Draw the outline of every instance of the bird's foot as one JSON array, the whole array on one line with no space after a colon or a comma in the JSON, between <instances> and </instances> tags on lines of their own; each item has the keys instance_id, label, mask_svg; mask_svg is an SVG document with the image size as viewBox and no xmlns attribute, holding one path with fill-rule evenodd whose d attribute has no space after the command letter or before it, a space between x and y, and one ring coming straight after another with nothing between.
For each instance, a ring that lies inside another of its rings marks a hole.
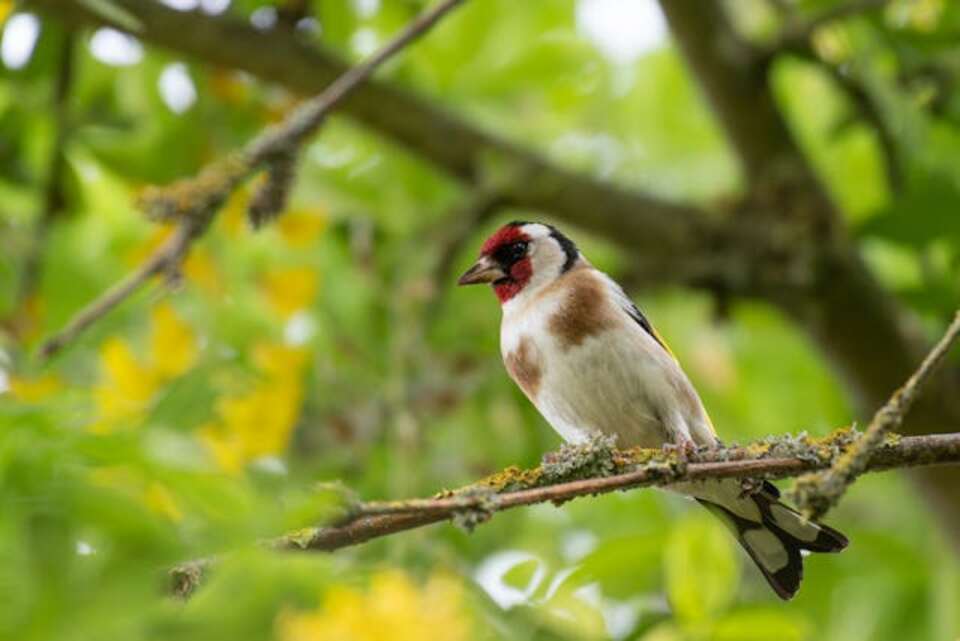
<instances>
[{"instance_id":1,"label":"bird's foot","mask_svg":"<svg viewBox=\"0 0 960 641\"><path fill-rule=\"evenodd\" d=\"M760 479L745 478L740 480L740 488L741 486L740 498L746 498L759 493L764 489L764 482Z\"/></svg>"},{"instance_id":2,"label":"bird's foot","mask_svg":"<svg viewBox=\"0 0 960 641\"><path fill-rule=\"evenodd\" d=\"M671 443L665 443L662 447L663 452L669 456L675 457L682 462L689 462L697 453L697 447L691 439L687 438L683 438Z\"/></svg>"}]
</instances>

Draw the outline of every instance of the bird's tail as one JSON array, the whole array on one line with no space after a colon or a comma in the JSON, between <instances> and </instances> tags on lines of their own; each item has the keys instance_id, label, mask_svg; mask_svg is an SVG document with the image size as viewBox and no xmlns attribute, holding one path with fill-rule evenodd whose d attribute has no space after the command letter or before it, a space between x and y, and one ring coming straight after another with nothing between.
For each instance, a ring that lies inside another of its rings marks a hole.
<instances>
[{"instance_id":1,"label":"bird's tail","mask_svg":"<svg viewBox=\"0 0 960 641\"><path fill-rule=\"evenodd\" d=\"M725 522L762 573L774 591L784 600L792 598L799 588L803 572L801 551L820 552L839 552L848 545L848 539L838 531L825 525L809 521L794 510L780 502L777 488L766 481L760 490L753 493L744 493L739 482L723 481L716 490L705 492L691 492L698 501Z\"/></svg>"}]
</instances>

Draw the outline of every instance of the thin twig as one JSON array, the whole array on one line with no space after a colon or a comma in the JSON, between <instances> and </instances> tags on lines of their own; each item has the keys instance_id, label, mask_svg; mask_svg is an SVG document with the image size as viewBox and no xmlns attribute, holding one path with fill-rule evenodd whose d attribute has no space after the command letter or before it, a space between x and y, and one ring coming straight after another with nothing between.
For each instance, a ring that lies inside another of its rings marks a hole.
<instances>
[{"instance_id":1,"label":"thin twig","mask_svg":"<svg viewBox=\"0 0 960 641\"><path fill-rule=\"evenodd\" d=\"M172 236L135 271L113 286L75 315L63 329L44 343L40 350L40 358L48 358L74 339L85 329L131 295L154 276L173 269L187 252L195 234L193 225L184 223L177 227Z\"/></svg>"},{"instance_id":2,"label":"thin twig","mask_svg":"<svg viewBox=\"0 0 960 641\"><path fill-rule=\"evenodd\" d=\"M879 101L862 81L853 75L848 65L846 70L814 56L807 59L821 67L847 96L866 124L872 128L876 136L884 163L888 187L893 194L900 194L903 190L906 182L897 138L886 117Z\"/></svg>"},{"instance_id":3,"label":"thin twig","mask_svg":"<svg viewBox=\"0 0 960 641\"><path fill-rule=\"evenodd\" d=\"M882 444L887 434L898 428L932 373L947 354L960 333L960 313L959 311L943 336L925 358L918 369L903 386L895 392L883 407L878 410L862 437L825 472L809 475L798 479L791 493L794 500L808 518L819 519L838 502L850 484L867 469L874 451Z\"/></svg>"},{"instance_id":4,"label":"thin twig","mask_svg":"<svg viewBox=\"0 0 960 641\"><path fill-rule=\"evenodd\" d=\"M34 225L32 236L22 268L14 312L19 318L14 318L14 323L18 332L25 329L21 324L30 320L24 316L25 309L39 285L41 277L42 260L47 236L50 226L65 206L64 179L66 164L65 148L70 129L69 110L69 100L74 78L75 57L74 50L75 36L72 30L68 29L63 32L59 55L58 68L52 96L54 136L48 159L48 168L42 202L42 208Z\"/></svg>"},{"instance_id":5,"label":"thin twig","mask_svg":"<svg viewBox=\"0 0 960 641\"><path fill-rule=\"evenodd\" d=\"M606 477L575 478L582 470L567 468L566 477L553 478L549 464L526 470L511 468L454 492L448 492L434 498L360 503L349 508L348 515L333 525L305 529L265 542L270 549L332 551L396 533L452 519L469 526L483 522L496 512L549 501L558 504L574 498L642 487L725 478L784 478L827 467L858 441L854 430L842 429L822 439L778 437L743 446L702 451L694 455L695 462L684 462L659 450L609 451ZM866 470L877 471L927 465L960 463L960 433L906 437L889 435L869 455ZM211 558L186 563L171 570L175 594L186 597L198 586L205 572L215 563ZM577 448L568 448L560 457L576 456Z\"/></svg>"},{"instance_id":6,"label":"thin twig","mask_svg":"<svg viewBox=\"0 0 960 641\"><path fill-rule=\"evenodd\" d=\"M137 270L81 310L65 327L42 345L39 352L41 358L49 358L73 340L84 330L127 298L159 271L173 269L186 254L192 241L205 231L227 197L242 182L259 169L277 163L289 163L305 140L320 127L327 115L389 59L425 33L445 15L465 0L444 0L415 19L399 34L364 62L346 71L321 93L303 104L279 125L270 127L249 142L241 153L231 154L201 171L196 178L180 181L166 187L145 190L141 204L150 219L178 222L178 232L170 242L162 247ZM285 181L293 172L274 172L274 181L279 174ZM288 185L273 184L271 189L282 192Z\"/></svg>"},{"instance_id":7,"label":"thin twig","mask_svg":"<svg viewBox=\"0 0 960 641\"><path fill-rule=\"evenodd\" d=\"M862 118L874 131L884 159L885 171L889 188L895 194L900 193L906 184L896 137L885 116L882 106L865 84L851 73L849 67L842 68L822 58L815 52L812 42L814 34L823 27L841 20L884 8L892 0L861 0L838 5L810 19L800 19L794 14L786 18L787 24L779 38L768 50L766 57L770 60L782 53L790 53L822 68L846 95Z\"/></svg>"},{"instance_id":8,"label":"thin twig","mask_svg":"<svg viewBox=\"0 0 960 641\"><path fill-rule=\"evenodd\" d=\"M828 25L839 21L884 9L893 0L852 0L826 10L809 19L789 19L786 27L777 42L772 48L775 51L794 50L808 47L811 38L820 29Z\"/></svg>"},{"instance_id":9,"label":"thin twig","mask_svg":"<svg viewBox=\"0 0 960 641\"><path fill-rule=\"evenodd\" d=\"M249 153L259 161L277 153L285 153L291 142L300 143L318 128L330 111L356 88L370 77L376 69L405 47L428 31L442 17L465 0L445 0L415 19L404 30L367 60L344 73L322 93L300 106L282 125L268 130L251 145Z\"/></svg>"}]
</instances>

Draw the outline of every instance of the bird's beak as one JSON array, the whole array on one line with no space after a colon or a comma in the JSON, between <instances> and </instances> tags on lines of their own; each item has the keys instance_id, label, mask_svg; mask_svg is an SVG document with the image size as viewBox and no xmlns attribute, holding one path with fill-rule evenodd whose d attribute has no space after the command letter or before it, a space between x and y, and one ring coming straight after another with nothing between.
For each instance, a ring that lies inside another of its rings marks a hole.
<instances>
[{"instance_id":1,"label":"bird's beak","mask_svg":"<svg viewBox=\"0 0 960 641\"><path fill-rule=\"evenodd\" d=\"M493 260L486 256L482 256L478 261L459 278L458 285L466 285L486 283L492 283L502 278L506 277L506 273Z\"/></svg>"}]
</instances>

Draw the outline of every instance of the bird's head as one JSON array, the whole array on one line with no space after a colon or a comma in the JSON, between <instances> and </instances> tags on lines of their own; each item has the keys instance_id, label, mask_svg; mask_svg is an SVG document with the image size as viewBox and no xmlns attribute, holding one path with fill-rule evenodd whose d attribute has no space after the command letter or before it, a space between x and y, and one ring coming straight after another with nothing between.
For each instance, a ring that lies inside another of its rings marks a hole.
<instances>
[{"instance_id":1,"label":"bird's head","mask_svg":"<svg viewBox=\"0 0 960 641\"><path fill-rule=\"evenodd\" d=\"M542 223L516 221L503 226L485 241L481 248L479 260L459 278L458 285L490 283L502 305L521 294L527 295L547 285L573 267L581 257L576 245L554 227Z\"/></svg>"}]
</instances>

